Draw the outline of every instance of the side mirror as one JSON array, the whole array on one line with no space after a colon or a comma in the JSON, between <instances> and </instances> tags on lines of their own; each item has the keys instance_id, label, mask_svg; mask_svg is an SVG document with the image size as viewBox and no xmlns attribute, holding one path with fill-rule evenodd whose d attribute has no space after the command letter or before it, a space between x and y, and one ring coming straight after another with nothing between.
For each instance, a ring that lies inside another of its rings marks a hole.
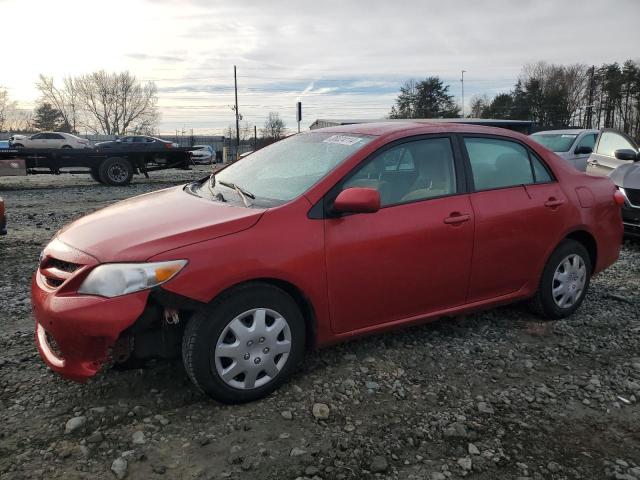
<instances>
[{"instance_id":1,"label":"side mirror","mask_svg":"<svg viewBox=\"0 0 640 480\"><path fill-rule=\"evenodd\" d=\"M576 148L574 151L575 154L580 155L591 154L593 151L591 147L585 146L584 145Z\"/></svg>"},{"instance_id":2,"label":"side mirror","mask_svg":"<svg viewBox=\"0 0 640 480\"><path fill-rule=\"evenodd\" d=\"M372 213L377 212L380 208L380 194L376 189L370 188L353 187L343 190L337 197L334 202L333 211L337 213Z\"/></svg>"},{"instance_id":3,"label":"side mirror","mask_svg":"<svg viewBox=\"0 0 640 480\"><path fill-rule=\"evenodd\" d=\"M619 149L614 151L614 157L620 160L624 160L637 161L638 159L638 153L631 149Z\"/></svg>"}]
</instances>

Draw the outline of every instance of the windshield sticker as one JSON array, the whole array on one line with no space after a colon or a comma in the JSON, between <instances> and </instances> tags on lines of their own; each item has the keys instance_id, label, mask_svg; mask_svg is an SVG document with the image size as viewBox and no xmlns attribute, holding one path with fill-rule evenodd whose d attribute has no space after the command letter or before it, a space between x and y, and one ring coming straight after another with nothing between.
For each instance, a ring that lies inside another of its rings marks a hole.
<instances>
[{"instance_id":1,"label":"windshield sticker","mask_svg":"<svg viewBox=\"0 0 640 480\"><path fill-rule=\"evenodd\" d=\"M351 146L361 141L363 138L344 135L333 135L322 141L325 143L330 143Z\"/></svg>"}]
</instances>

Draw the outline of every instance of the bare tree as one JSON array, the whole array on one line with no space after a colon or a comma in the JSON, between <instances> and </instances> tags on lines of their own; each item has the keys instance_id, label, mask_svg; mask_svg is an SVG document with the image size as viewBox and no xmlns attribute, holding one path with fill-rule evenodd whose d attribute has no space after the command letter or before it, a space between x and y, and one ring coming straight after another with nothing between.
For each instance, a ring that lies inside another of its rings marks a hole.
<instances>
[{"instance_id":1,"label":"bare tree","mask_svg":"<svg viewBox=\"0 0 640 480\"><path fill-rule=\"evenodd\" d=\"M65 78L61 87L56 86L52 77L41 75L37 87L40 91L44 100L51 104L62 113L64 121L70 126L73 132L80 126L95 133L119 135L129 132L139 134L153 132L159 119L157 104L157 89L153 81L141 85L130 72L109 73L102 70L81 76Z\"/></svg>"},{"instance_id":2,"label":"bare tree","mask_svg":"<svg viewBox=\"0 0 640 480\"><path fill-rule=\"evenodd\" d=\"M32 130L31 122L32 116L32 112L27 109L22 109L18 107L17 102L11 100L6 89L0 89L0 132L4 131L15 132L27 132Z\"/></svg>"},{"instance_id":3,"label":"bare tree","mask_svg":"<svg viewBox=\"0 0 640 480\"><path fill-rule=\"evenodd\" d=\"M279 140L285 136L286 125L277 112L270 112L266 120L265 121L264 126L261 130L261 134L263 138L275 140Z\"/></svg>"},{"instance_id":4,"label":"bare tree","mask_svg":"<svg viewBox=\"0 0 640 480\"><path fill-rule=\"evenodd\" d=\"M73 77L65 77L62 82L62 86L59 88L55 85L53 77L47 77L41 74L36 85L42 97L42 103L48 103L61 113L63 119L63 123L67 125L69 129L72 133L76 133L80 122L80 115L81 111L77 86L76 81Z\"/></svg>"},{"instance_id":5,"label":"bare tree","mask_svg":"<svg viewBox=\"0 0 640 480\"><path fill-rule=\"evenodd\" d=\"M491 105L491 101L487 94L481 95L475 95L471 98L470 107L470 118L482 118L490 105Z\"/></svg>"}]
</instances>

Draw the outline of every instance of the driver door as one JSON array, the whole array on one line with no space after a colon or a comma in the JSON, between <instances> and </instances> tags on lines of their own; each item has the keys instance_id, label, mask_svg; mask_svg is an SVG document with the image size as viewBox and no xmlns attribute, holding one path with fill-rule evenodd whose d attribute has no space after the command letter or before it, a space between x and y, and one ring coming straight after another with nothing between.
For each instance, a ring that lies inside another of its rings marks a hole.
<instances>
[{"instance_id":1,"label":"driver door","mask_svg":"<svg viewBox=\"0 0 640 480\"><path fill-rule=\"evenodd\" d=\"M473 244L474 219L469 197L462 188L461 169L456 167L451 140L447 137L416 139L383 149L368 160L344 181L340 190L351 187L377 188L381 195L381 209L374 213L357 214L325 219L325 248L332 330L337 333L351 332L419 317L432 312L463 304L467 294ZM393 158L404 163L393 166Z\"/></svg>"}]
</instances>

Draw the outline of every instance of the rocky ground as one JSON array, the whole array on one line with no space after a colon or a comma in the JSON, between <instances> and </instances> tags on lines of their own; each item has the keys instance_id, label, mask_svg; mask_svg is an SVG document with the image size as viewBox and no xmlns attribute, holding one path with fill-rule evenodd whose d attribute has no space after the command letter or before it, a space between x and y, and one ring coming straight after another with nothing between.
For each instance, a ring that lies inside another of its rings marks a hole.
<instances>
[{"instance_id":1,"label":"rocky ground","mask_svg":"<svg viewBox=\"0 0 640 480\"><path fill-rule=\"evenodd\" d=\"M136 178L131 186L119 188L99 186L86 177L33 177L22 179L0 179L0 192L8 204L10 234L0 241L0 479L44 478L79 479L144 478L322 479L381 478L442 480L447 479L640 479L640 243L625 243L619 262L594 280L585 304L568 320L543 324L521 307L508 307L354 341L310 354L290 383L265 400L242 406L224 406L207 399L190 385L180 362L152 362L141 370L107 371L86 385L72 384L51 373L38 357L33 340L33 325L29 302L29 281L42 247L62 224L114 201L202 176L207 169L153 173L152 181Z\"/></svg>"}]
</instances>

